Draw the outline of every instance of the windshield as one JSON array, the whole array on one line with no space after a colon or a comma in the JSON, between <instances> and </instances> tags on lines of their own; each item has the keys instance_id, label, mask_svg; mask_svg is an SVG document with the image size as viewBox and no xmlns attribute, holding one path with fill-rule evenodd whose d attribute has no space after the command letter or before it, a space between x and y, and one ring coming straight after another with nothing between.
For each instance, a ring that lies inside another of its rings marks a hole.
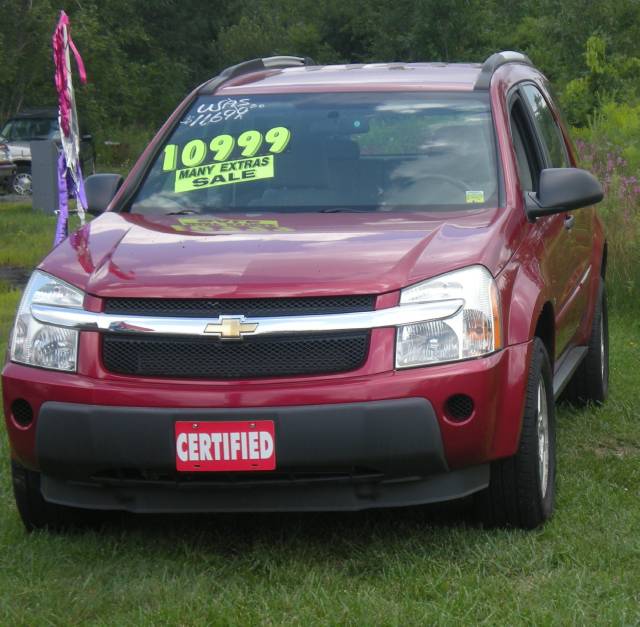
<instances>
[{"instance_id":1,"label":"windshield","mask_svg":"<svg viewBox=\"0 0 640 627\"><path fill-rule=\"evenodd\" d=\"M0 132L0 135L4 136L10 141L28 141L38 139L55 139L59 136L58 123L55 118L37 118L19 118L8 121Z\"/></svg>"},{"instance_id":2,"label":"windshield","mask_svg":"<svg viewBox=\"0 0 640 627\"><path fill-rule=\"evenodd\" d=\"M188 213L284 211L372 211L417 210L440 211L496 206L498 199L498 180L493 126L487 94L388 93L314 93L249 96L237 99L213 96L199 97L174 130L132 202L132 213Z\"/></svg>"}]
</instances>

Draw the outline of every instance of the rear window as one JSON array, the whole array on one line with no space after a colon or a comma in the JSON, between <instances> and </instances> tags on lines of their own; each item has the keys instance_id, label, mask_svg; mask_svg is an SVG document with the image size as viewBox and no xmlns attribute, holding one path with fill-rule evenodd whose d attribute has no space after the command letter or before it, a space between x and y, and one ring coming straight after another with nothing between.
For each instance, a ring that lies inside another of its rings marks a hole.
<instances>
[{"instance_id":1,"label":"rear window","mask_svg":"<svg viewBox=\"0 0 640 627\"><path fill-rule=\"evenodd\" d=\"M19 118L8 121L0 133L10 141L25 141L41 139L53 139L59 134L57 118Z\"/></svg>"},{"instance_id":2,"label":"rear window","mask_svg":"<svg viewBox=\"0 0 640 627\"><path fill-rule=\"evenodd\" d=\"M248 96L236 99L212 96L200 97L177 125L156 160L131 205L132 213L187 213L285 211L373 211L416 210L443 211L474 207L497 206L498 182L494 133L487 94L387 93L321 93Z\"/></svg>"}]
</instances>

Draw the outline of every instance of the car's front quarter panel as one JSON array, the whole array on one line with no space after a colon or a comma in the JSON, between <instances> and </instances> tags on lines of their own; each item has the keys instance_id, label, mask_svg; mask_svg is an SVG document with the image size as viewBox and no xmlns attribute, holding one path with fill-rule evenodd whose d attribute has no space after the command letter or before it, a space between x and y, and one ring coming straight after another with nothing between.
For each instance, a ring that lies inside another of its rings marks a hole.
<instances>
[{"instance_id":1,"label":"car's front quarter panel","mask_svg":"<svg viewBox=\"0 0 640 627\"><path fill-rule=\"evenodd\" d=\"M146 379L136 380L123 377L94 378L81 374L62 373L10 363L6 365L2 376L5 417L14 457L29 467L39 468L36 448L37 414L43 403L53 401L91 405L172 408L228 408L275 407L364 402L417 397L427 399L436 412L448 464L452 468L463 467L514 454L517 444L531 343L521 343L499 351L486 357L455 363L396 371L392 369L392 354L385 350L370 355L369 361L381 359L389 363L386 371L375 374L349 374L320 377L218 382L188 380ZM475 408L470 418L459 423L448 416L445 404L451 395L466 393L473 399ZM12 402L23 397L32 405L36 419L27 427L18 426L11 413ZM94 333L82 333L80 361L96 357L92 349L96 345ZM393 346L394 330L386 329L378 332L387 336L382 345Z\"/></svg>"},{"instance_id":2,"label":"car's front quarter panel","mask_svg":"<svg viewBox=\"0 0 640 627\"><path fill-rule=\"evenodd\" d=\"M553 309L556 329L562 326L563 304L570 295L566 291L571 286L558 284L553 278L554 269L550 264L555 263L550 256L547 230L551 228L563 228L564 215L552 216L534 221L527 220L524 193L520 184L511 134L508 95L515 86L524 81L534 82L548 97L564 137L571 166L577 167L575 151L568 137L568 132L548 91L547 80L541 73L524 64L508 64L496 71L491 84L491 96L506 193L506 211L521 218L520 228L516 236L518 240L517 249L498 276L504 318L506 342L510 344L528 341L533 337L544 306L548 303ZM574 211L577 225L574 229L582 239L579 246L585 251L584 261L576 267L575 286L588 272L587 295L582 299L581 314L576 333L565 339L565 347L587 344L599 288L605 244L604 231L595 206ZM588 242L582 241L586 235Z\"/></svg>"}]
</instances>

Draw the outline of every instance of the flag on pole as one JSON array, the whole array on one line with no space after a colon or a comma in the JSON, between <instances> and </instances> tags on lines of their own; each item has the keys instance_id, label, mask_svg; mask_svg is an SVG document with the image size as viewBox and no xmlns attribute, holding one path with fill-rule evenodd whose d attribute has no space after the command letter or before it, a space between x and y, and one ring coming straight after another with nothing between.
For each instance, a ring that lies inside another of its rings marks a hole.
<instances>
[{"instance_id":1,"label":"flag on pole","mask_svg":"<svg viewBox=\"0 0 640 627\"><path fill-rule=\"evenodd\" d=\"M76 198L77 212L83 225L87 206L79 155L80 145L80 135L72 79L70 52L73 52L81 82L86 83L86 74L83 61L70 35L70 21L65 12L61 10L59 20L53 35L53 53L55 68L55 83L58 96L58 116L62 147L58 159L58 178L59 210L54 245L59 243L67 236L68 216L68 199L70 194Z\"/></svg>"}]
</instances>

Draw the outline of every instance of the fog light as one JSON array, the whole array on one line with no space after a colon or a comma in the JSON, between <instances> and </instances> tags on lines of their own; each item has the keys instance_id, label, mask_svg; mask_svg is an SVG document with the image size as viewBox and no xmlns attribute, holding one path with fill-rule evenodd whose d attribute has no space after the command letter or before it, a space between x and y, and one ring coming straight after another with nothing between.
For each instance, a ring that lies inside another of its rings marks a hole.
<instances>
[{"instance_id":1,"label":"fog light","mask_svg":"<svg viewBox=\"0 0 640 627\"><path fill-rule=\"evenodd\" d=\"M468 395L462 394L457 394L452 396L446 401L445 408L448 417L456 421L464 421L471 417L474 409L474 404L472 399Z\"/></svg>"},{"instance_id":2,"label":"fog light","mask_svg":"<svg viewBox=\"0 0 640 627\"><path fill-rule=\"evenodd\" d=\"M11 405L11 411L14 421L19 425L23 427L29 426L33 421L33 410L30 404L25 399L15 399Z\"/></svg>"}]
</instances>

